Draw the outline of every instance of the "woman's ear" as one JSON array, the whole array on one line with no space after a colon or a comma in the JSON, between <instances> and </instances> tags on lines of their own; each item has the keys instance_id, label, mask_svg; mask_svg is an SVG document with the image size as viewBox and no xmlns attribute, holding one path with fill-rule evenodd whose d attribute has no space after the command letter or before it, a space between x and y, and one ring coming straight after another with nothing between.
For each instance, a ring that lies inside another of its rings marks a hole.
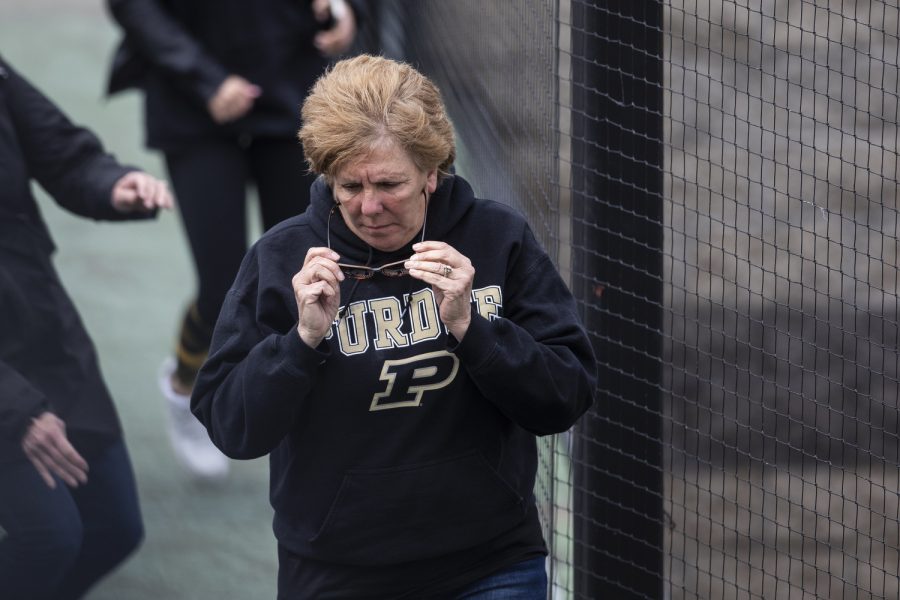
<instances>
[{"instance_id":1,"label":"woman's ear","mask_svg":"<svg viewBox=\"0 0 900 600\"><path fill-rule=\"evenodd\" d=\"M426 188L429 195L433 193L436 189L438 184L437 174L438 172L437 168L433 168L427 175L426 180Z\"/></svg>"}]
</instances>

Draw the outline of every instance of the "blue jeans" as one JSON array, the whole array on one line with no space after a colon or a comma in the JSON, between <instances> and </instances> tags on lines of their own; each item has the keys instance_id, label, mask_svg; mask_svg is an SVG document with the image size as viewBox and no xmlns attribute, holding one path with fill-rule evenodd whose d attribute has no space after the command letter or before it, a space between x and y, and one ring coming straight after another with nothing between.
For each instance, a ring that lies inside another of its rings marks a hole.
<instances>
[{"instance_id":1,"label":"blue jeans","mask_svg":"<svg viewBox=\"0 0 900 600\"><path fill-rule=\"evenodd\" d=\"M28 460L0 465L0 527L6 532L0 532L0 597L14 599L45 599L62 600L79 598L97 581L125 559L139 544L143 537L143 528L132 469L124 443L119 441L86 458L89 464L88 484L72 489L56 477L56 489L49 488Z\"/></svg>"},{"instance_id":2,"label":"blue jeans","mask_svg":"<svg viewBox=\"0 0 900 600\"><path fill-rule=\"evenodd\" d=\"M547 600L548 582L545 566L545 557L541 556L520 562L470 585L453 596L453 600Z\"/></svg>"}]
</instances>

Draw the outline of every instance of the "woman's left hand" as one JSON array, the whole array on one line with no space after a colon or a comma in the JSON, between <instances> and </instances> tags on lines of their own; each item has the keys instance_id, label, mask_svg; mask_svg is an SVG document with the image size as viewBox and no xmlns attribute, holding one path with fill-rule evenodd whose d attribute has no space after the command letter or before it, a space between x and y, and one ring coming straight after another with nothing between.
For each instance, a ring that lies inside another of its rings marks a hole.
<instances>
[{"instance_id":1,"label":"woman's left hand","mask_svg":"<svg viewBox=\"0 0 900 600\"><path fill-rule=\"evenodd\" d=\"M21 443L22 449L48 487L52 489L56 488L55 474L73 489L87 482L88 464L67 439L65 423L57 416L47 410L38 416L32 419L32 423L27 429Z\"/></svg>"},{"instance_id":2,"label":"woman's left hand","mask_svg":"<svg viewBox=\"0 0 900 600\"><path fill-rule=\"evenodd\" d=\"M462 341L471 321L471 297L475 270L468 258L446 243L437 241L425 241L412 246L416 253L404 264L411 276L431 285L438 305L441 319L449 331L458 341Z\"/></svg>"}]
</instances>

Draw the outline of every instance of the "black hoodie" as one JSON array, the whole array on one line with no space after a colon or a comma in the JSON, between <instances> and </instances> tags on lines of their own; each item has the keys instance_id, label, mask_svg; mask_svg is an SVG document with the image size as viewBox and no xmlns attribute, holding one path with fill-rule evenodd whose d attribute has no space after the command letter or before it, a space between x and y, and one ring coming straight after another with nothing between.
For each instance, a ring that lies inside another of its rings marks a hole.
<instances>
[{"instance_id":1,"label":"black hoodie","mask_svg":"<svg viewBox=\"0 0 900 600\"><path fill-rule=\"evenodd\" d=\"M332 192L320 178L313 187L310 209L267 232L248 253L220 314L208 359L196 381L191 407L221 451L234 458L252 458L271 453L271 501L275 510L274 531L280 544L305 562L306 579L298 597L325 597L329 592L377 597L432 593L451 581L462 584L511 563L544 551L533 495L536 467L536 436L566 431L591 404L596 381L595 358L570 293L520 213L496 202L477 199L463 178L452 175L430 197L424 239L445 241L470 259L475 269L471 324L461 343L446 334L429 285L410 277L345 280L340 287L346 313L318 348L307 347L296 332L297 314L291 283L310 247L326 245L327 218L333 205ZM338 213L331 220L331 244L344 261L376 266L413 255L411 244L389 255L370 248L350 231Z\"/></svg>"}]
</instances>

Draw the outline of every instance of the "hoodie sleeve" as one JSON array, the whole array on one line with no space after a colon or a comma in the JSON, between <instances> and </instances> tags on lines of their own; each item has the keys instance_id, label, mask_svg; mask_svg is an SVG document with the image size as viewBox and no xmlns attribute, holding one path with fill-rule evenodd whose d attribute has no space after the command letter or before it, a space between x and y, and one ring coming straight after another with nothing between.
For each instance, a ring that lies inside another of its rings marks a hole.
<instances>
[{"instance_id":1,"label":"hoodie sleeve","mask_svg":"<svg viewBox=\"0 0 900 600\"><path fill-rule=\"evenodd\" d=\"M219 87L228 75L228 71L203 48L178 21L169 14L159 0L106 0L109 12L125 32L127 43L139 53L142 58L165 75L199 104L205 106L208 100L214 96Z\"/></svg>"},{"instance_id":2,"label":"hoodie sleeve","mask_svg":"<svg viewBox=\"0 0 900 600\"><path fill-rule=\"evenodd\" d=\"M459 357L479 390L511 420L534 434L545 435L566 431L592 405L597 379L597 366L592 346L577 314L574 299L549 258L526 227L522 249L512 265L504 293L502 318L488 320L473 310L472 322L463 340L452 351Z\"/></svg>"},{"instance_id":3,"label":"hoodie sleeve","mask_svg":"<svg viewBox=\"0 0 900 600\"><path fill-rule=\"evenodd\" d=\"M278 310L277 301L262 299L258 283L258 256L253 247L246 257L233 287L227 296L216 325L208 358L198 374L191 401L191 410L206 427L213 442L223 453L234 459L250 459L262 456L273 450L290 430L303 409L305 399L315 384L319 367L328 357L327 343L314 350L301 341L295 323L280 331L268 324L265 315Z\"/></svg>"},{"instance_id":4,"label":"hoodie sleeve","mask_svg":"<svg viewBox=\"0 0 900 600\"><path fill-rule=\"evenodd\" d=\"M0 66L6 79L6 99L22 154L29 174L62 206L75 214L96 219L121 220L146 217L138 213L124 213L115 209L112 203L112 190L115 183L128 172L136 169L120 165L113 156L105 152L99 140L91 131L73 124L57 106L6 63Z\"/></svg>"}]
</instances>

